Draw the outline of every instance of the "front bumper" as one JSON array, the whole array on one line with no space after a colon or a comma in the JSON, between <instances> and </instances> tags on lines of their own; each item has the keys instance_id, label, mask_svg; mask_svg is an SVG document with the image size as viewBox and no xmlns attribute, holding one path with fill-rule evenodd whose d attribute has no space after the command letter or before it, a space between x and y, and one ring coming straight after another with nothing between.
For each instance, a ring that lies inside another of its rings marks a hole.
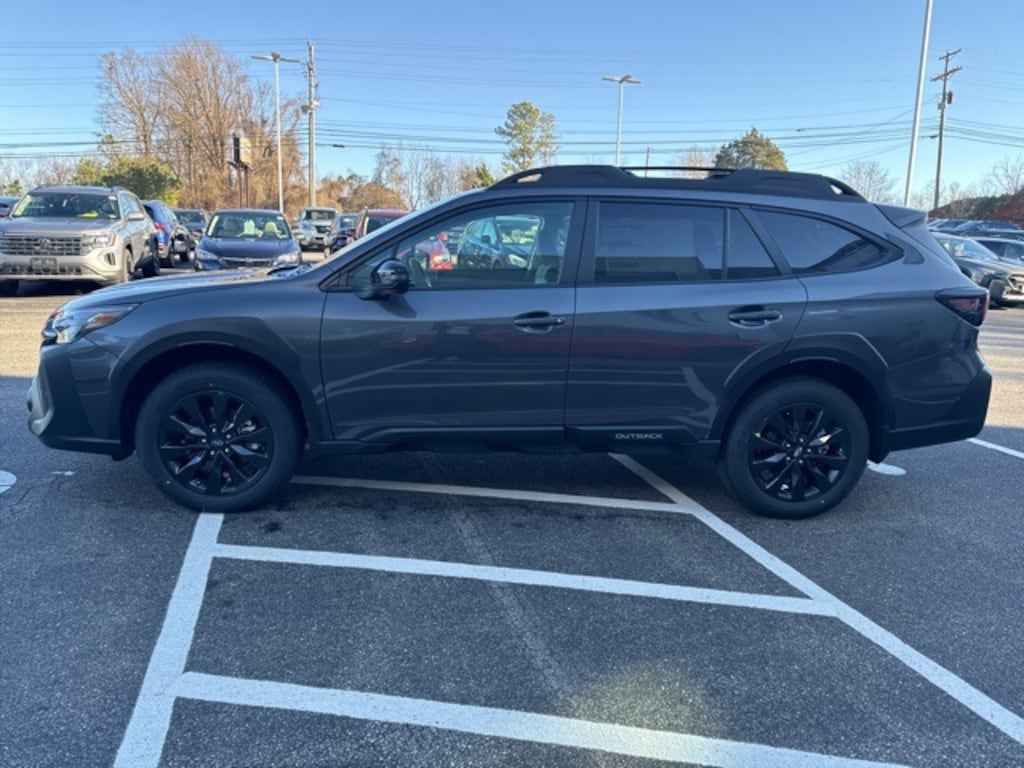
<instances>
[{"instance_id":1,"label":"front bumper","mask_svg":"<svg viewBox=\"0 0 1024 768\"><path fill-rule=\"evenodd\" d=\"M43 281L55 280L60 281L91 280L107 284L114 284L122 281L123 270L122 257L114 248L105 247L92 250L83 255L75 256L66 255L48 256L44 254L29 256L16 255L0 251L0 279L9 279Z\"/></svg>"},{"instance_id":2,"label":"front bumper","mask_svg":"<svg viewBox=\"0 0 1024 768\"><path fill-rule=\"evenodd\" d=\"M56 449L105 454L120 459L131 454L118 435L109 385L110 373L116 362L115 357L85 340L65 346L50 346L41 348L39 368L27 391L28 428L43 444Z\"/></svg>"}]
</instances>

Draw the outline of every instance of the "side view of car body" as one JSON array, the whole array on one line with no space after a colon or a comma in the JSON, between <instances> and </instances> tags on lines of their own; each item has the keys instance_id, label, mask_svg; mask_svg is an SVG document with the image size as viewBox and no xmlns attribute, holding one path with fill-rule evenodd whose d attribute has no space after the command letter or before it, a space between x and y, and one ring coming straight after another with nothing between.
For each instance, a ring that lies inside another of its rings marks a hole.
<instances>
[{"instance_id":1,"label":"side view of car body","mask_svg":"<svg viewBox=\"0 0 1024 768\"><path fill-rule=\"evenodd\" d=\"M126 189L67 185L34 189L18 200L8 216L0 221L0 295L14 295L21 281L93 281L101 285L111 285L128 281L138 269L144 277L159 274L159 264L154 251L154 226L138 198Z\"/></svg>"},{"instance_id":2,"label":"side view of car body","mask_svg":"<svg viewBox=\"0 0 1024 768\"><path fill-rule=\"evenodd\" d=\"M187 262L189 254L189 232L169 206L161 200L144 200L143 204L147 213L152 220L156 229L156 237L159 261L163 266L172 267L177 263Z\"/></svg>"},{"instance_id":3,"label":"side view of car body","mask_svg":"<svg viewBox=\"0 0 1024 768\"><path fill-rule=\"evenodd\" d=\"M976 343L988 306L988 292L968 279L926 228L923 211L873 204L839 181L816 175L766 171L714 171L706 179L650 177L611 166L560 166L523 172L393 221L321 262L132 284L71 300L44 325L39 370L28 392L29 427L46 446L126 457L134 452L159 489L192 510L252 509L285 489L301 455L405 450L659 453L683 461L712 460L737 500L758 514L799 519L833 508L853 491L869 460L880 461L891 451L963 439L977 434L984 424L992 380ZM499 268L456 256L432 266L448 235L499 220L518 223L519 259ZM216 214L206 236L216 235Z\"/></svg>"}]
</instances>

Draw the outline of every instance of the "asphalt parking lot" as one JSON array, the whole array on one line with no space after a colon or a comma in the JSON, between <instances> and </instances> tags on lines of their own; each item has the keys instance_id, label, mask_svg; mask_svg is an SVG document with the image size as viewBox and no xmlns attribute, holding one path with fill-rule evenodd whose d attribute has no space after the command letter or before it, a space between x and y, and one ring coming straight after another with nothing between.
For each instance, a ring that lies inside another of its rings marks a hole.
<instances>
[{"instance_id":1,"label":"asphalt parking lot","mask_svg":"<svg viewBox=\"0 0 1024 768\"><path fill-rule=\"evenodd\" d=\"M153 489L136 463L49 451L25 430L24 393L34 366L38 328L69 292L45 290L0 301L0 434L5 435L0 456L0 611L0 764L7 766L757 766L1024 766L1024 669L1019 661L1024 612L1019 486L1024 466L1024 308L992 311L982 333L982 348L997 379L987 425L977 440L894 454L869 472L844 506L818 518L792 523L752 517L726 495L709 466L684 466L665 457L396 454L306 462L284 501L249 514L196 516L173 506Z\"/></svg>"}]
</instances>

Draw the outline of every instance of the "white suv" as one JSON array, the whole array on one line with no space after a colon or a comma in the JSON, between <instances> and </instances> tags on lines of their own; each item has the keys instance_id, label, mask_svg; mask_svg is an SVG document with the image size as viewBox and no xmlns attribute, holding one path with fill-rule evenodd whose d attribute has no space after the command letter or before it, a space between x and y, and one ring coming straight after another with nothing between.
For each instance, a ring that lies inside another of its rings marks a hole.
<instances>
[{"instance_id":1,"label":"white suv","mask_svg":"<svg viewBox=\"0 0 1024 768\"><path fill-rule=\"evenodd\" d=\"M88 280L107 285L127 282L138 268L145 277L159 274L159 264L154 254L154 226L137 197L126 189L69 185L36 189L24 195L0 223L0 295L15 295L20 281L63 281Z\"/></svg>"}]
</instances>

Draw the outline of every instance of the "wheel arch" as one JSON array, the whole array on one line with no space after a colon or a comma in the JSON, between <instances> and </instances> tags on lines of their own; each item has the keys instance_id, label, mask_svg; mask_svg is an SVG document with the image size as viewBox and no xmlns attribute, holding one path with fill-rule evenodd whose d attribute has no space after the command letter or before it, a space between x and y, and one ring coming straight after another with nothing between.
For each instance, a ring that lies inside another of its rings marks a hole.
<instances>
[{"instance_id":1,"label":"wheel arch","mask_svg":"<svg viewBox=\"0 0 1024 768\"><path fill-rule=\"evenodd\" d=\"M780 380L803 377L824 381L847 394L860 408L868 428L869 440L868 457L874 461L880 461L887 455L889 427L892 423L891 405L878 388L884 384L884 374L880 377L875 369L878 365L866 365L864 360L857 357L837 357L833 348L826 353L807 350L789 354L773 366L759 370L755 375L744 377L742 386L737 385L729 389L712 427L711 436L721 446L743 404L757 391Z\"/></svg>"},{"instance_id":2,"label":"wheel arch","mask_svg":"<svg viewBox=\"0 0 1024 768\"><path fill-rule=\"evenodd\" d=\"M138 367L123 384L120 406L117 416L117 435L129 452L135 449L134 440L135 426L143 403L156 384L172 373L185 367L201 363L230 363L243 366L263 374L274 383L286 398L293 410L300 430L300 439L304 444L312 436L318 436L315 426L316 420L311 418L309 408L314 407L304 400L293 381L263 356L237 346L221 342L197 342L163 350Z\"/></svg>"}]
</instances>

